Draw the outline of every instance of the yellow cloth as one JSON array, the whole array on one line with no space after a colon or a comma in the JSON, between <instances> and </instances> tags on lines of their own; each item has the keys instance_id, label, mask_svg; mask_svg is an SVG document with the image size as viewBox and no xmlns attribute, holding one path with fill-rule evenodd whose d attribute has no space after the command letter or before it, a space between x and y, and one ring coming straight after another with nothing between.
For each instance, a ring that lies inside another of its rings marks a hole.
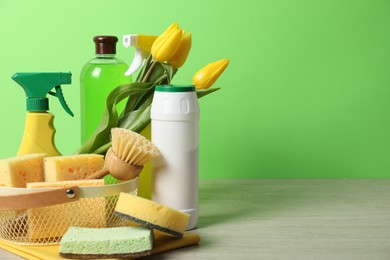
<instances>
[{"instance_id":1,"label":"yellow cloth","mask_svg":"<svg viewBox=\"0 0 390 260\"><path fill-rule=\"evenodd\" d=\"M20 256L27 259L34 260L54 260L58 259L65 260L59 254L59 245L41 246L32 246L20 245L0 240L0 247L10 252ZM177 238L163 233L158 231L154 231L155 237L155 245L152 251L152 254L155 254L187 246L199 244L200 239L199 235L192 233L185 233L182 238Z\"/></svg>"}]
</instances>

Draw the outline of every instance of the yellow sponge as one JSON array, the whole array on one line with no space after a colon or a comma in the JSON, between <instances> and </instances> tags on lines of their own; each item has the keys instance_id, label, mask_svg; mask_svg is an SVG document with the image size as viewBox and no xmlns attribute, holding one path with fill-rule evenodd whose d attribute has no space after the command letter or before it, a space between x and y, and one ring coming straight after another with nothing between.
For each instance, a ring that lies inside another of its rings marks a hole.
<instances>
[{"instance_id":1,"label":"yellow sponge","mask_svg":"<svg viewBox=\"0 0 390 260\"><path fill-rule=\"evenodd\" d=\"M182 237L189 220L190 215L146 199L126 193L121 192L115 210L116 215L135 222L147 227L159 230L177 237Z\"/></svg>"},{"instance_id":2,"label":"yellow sponge","mask_svg":"<svg viewBox=\"0 0 390 260\"><path fill-rule=\"evenodd\" d=\"M46 182L70 180L79 180L84 179L88 176L103 168L104 164L104 159L102 155L94 154L81 154L79 155L64 156L46 157L44 160L44 177Z\"/></svg>"},{"instance_id":3,"label":"yellow sponge","mask_svg":"<svg viewBox=\"0 0 390 260\"><path fill-rule=\"evenodd\" d=\"M30 239L44 239L56 237L60 237L65 234L70 226L75 223L79 226L84 227L97 227L101 228L106 227L106 201L104 197L97 197L95 198L81 199L75 202L67 203L45 207L28 209L27 211L28 219L28 235ZM28 183L26 188L64 188L74 186L78 186L82 187L89 186L104 186L104 179L97 179L95 180L81 180L69 181L47 182Z\"/></svg>"},{"instance_id":4,"label":"yellow sponge","mask_svg":"<svg viewBox=\"0 0 390 260\"><path fill-rule=\"evenodd\" d=\"M23 155L5 159L0 160L0 186L5 186L25 188L27 182L38 182L43 181L43 160L46 154L31 154L27 155Z\"/></svg>"}]
</instances>

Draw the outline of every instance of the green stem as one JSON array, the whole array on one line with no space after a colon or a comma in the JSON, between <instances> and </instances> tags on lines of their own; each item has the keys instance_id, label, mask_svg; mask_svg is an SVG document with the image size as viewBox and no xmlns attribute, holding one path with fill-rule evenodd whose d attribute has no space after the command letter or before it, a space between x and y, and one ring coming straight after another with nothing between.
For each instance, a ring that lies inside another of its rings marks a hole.
<instances>
[{"instance_id":1,"label":"green stem","mask_svg":"<svg viewBox=\"0 0 390 260\"><path fill-rule=\"evenodd\" d=\"M147 81L149 78L155 66L156 62L154 60L151 65L145 75L143 79L142 78L142 82L147 82Z\"/></svg>"}]
</instances>

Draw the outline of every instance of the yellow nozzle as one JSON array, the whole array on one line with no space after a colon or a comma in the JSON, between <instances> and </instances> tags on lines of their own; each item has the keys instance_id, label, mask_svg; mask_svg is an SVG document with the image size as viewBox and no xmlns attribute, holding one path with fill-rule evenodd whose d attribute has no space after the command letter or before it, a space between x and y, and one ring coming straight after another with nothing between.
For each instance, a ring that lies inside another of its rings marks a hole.
<instances>
[{"instance_id":1,"label":"yellow nozzle","mask_svg":"<svg viewBox=\"0 0 390 260\"><path fill-rule=\"evenodd\" d=\"M151 48L154 42L158 36L146 35L138 35L138 39L136 47L141 49L149 54L151 53Z\"/></svg>"}]
</instances>

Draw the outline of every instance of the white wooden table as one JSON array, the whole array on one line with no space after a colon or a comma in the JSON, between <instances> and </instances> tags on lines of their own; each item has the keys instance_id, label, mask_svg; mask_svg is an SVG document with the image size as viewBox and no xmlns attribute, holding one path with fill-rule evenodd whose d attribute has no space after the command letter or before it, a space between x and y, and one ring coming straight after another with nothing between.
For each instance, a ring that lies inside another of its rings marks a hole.
<instances>
[{"instance_id":1,"label":"white wooden table","mask_svg":"<svg viewBox=\"0 0 390 260\"><path fill-rule=\"evenodd\" d=\"M200 234L201 242L199 246L193 246L150 257L144 259L333 259L390 259L390 180L264 180L202 180L200 186L200 216L198 229L194 231ZM0 259L22 259L3 250L0 250Z\"/></svg>"}]
</instances>

